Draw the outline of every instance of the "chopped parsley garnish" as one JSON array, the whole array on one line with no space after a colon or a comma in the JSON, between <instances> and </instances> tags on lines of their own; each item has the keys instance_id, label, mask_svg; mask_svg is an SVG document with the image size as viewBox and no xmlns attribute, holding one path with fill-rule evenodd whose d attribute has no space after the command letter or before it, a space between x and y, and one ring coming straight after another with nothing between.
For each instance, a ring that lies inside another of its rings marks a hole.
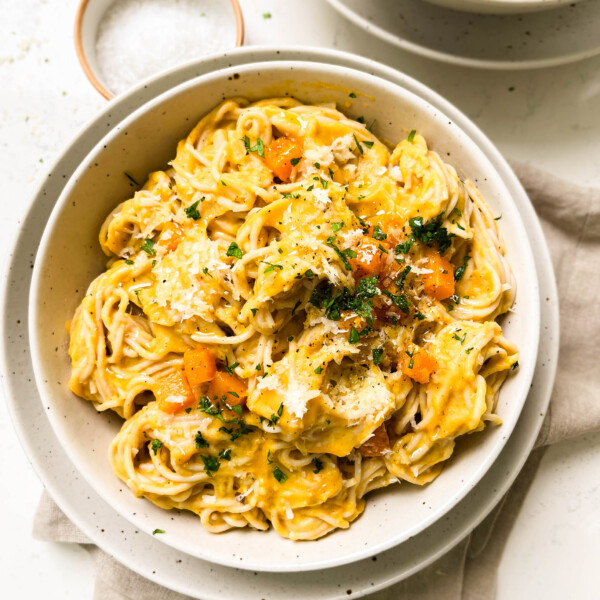
<instances>
[{"instance_id":1,"label":"chopped parsley garnish","mask_svg":"<svg viewBox=\"0 0 600 600\"><path fill-rule=\"evenodd\" d=\"M380 244L379 243L378 248L380 250L381 256L383 253L388 254L388 250Z\"/></svg>"},{"instance_id":2,"label":"chopped parsley garnish","mask_svg":"<svg viewBox=\"0 0 600 600\"><path fill-rule=\"evenodd\" d=\"M140 248L150 256L155 256L156 253L153 247L155 243L154 241L148 238L146 238L142 246Z\"/></svg>"},{"instance_id":3,"label":"chopped parsley garnish","mask_svg":"<svg viewBox=\"0 0 600 600\"><path fill-rule=\"evenodd\" d=\"M338 222L332 222L331 224L331 228L333 232L333 233L337 233L344 225L344 222L342 221Z\"/></svg>"},{"instance_id":4,"label":"chopped parsley garnish","mask_svg":"<svg viewBox=\"0 0 600 600\"><path fill-rule=\"evenodd\" d=\"M272 14L270 12L266 12L262 14L263 19L270 19L272 18Z\"/></svg>"},{"instance_id":5,"label":"chopped parsley garnish","mask_svg":"<svg viewBox=\"0 0 600 600\"><path fill-rule=\"evenodd\" d=\"M407 265L400 274L396 280L395 283L400 289L402 289L406 278L408 274L409 274L411 270L411 266Z\"/></svg>"},{"instance_id":6,"label":"chopped parsley garnish","mask_svg":"<svg viewBox=\"0 0 600 600\"><path fill-rule=\"evenodd\" d=\"M291 314L293 317L297 309L301 304L301 301L297 301L292 309Z\"/></svg>"},{"instance_id":7,"label":"chopped parsley garnish","mask_svg":"<svg viewBox=\"0 0 600 600\"><path fill-rule=\"evenodd\" d=\"M379 225L375 225L373 229L373 233L372 237L376 240L380 241L384 240L388 237L386 233L384 233L382 229Z\"/></svg>"},{"instance_id":8,"label":"chopped parsley garnish","mask_svg":"<svg viewBox=\"0 0 600 600\"><path fill-rule=\"evenodd\" d=\"M463 344L466 338L466 331L462 336L458 336L457 332L453 334L453 338L461 343L461 345Z\"/></svg>"},{"instance_id":9,"label":"chopped parsley garnish","mask_svg":"<svg viewBox=\"0 0 600 600\"><path fill-rule=\"evenodd\" d=\"M228 359L226 356L225 361L226 363L225 368L227 372L230 376L233 376L233 373L234 369L238 367L240 363L236 361L230 365L228 361Z\"/></svg>"},{"instance_id":10,"label":"chopped parsley garnish","mask_svg":"<svg viewBox=\"0 0 600 600\"><path fill-rule=\"evenodd\" d=\"M196 448L200 448L209 447L209 443L205 440L201 432L199 430L196 434L194 439L195 441Z\"/></svg>"},{"instance_id":11,"label":"chopped parsley garnish","mask_svg":"<svg viewBox=\"0 0 600 600\"><path fill-rule=\"evenodd\" d=\"M165 532L164 530L160 529L156 528L158 529L154 529L154 532L153 530L152 535L160 534L164 534Z\"/></svg>"},{"instance_id":12,"label":"chopped parsley garnish","mask_svg":"<svg viewBox=\"0 0 600 600\"><path fill-rule=\"evenodd\" d=\"M458 217L462 216L462 213L458 207L456 207L454 208L454 212Z\"/></svg>"},{"instance_id":13,"label":"chopped parsley garnish","mask_svg":"<svg viewBox=\"0 0 600 600\"><path fill-rule=\"evenodd\" d=\"M209 477L212 477L212 474L218 471L220 467L220 463L217 457L201 455L202 462L203 460L205 470Z\"/></svg>"},{"instance_id":14,"label":"chopped parsley garnish","mask_svg":"<svg viewBox=\"0 0 600 600\"><path fill-rule=\"evenodd\" d=\"M203 274L207 275L212 278L213 277L210 273L208 267L204 267L202 270Z\"/></svg>"},{"instance_id":15,"label":"chopped parsley garnish","mask_svg":"<svg viewBox=\"0 0 600 600\"><path fill-rule=\"evenodd\" d=\"M408 357L409 355L410 360L408 366L409 369L412 369L414 365L414 351L410 351L406 350L405 352Z\"/></svg>"},{"instance_id":16,"label":"chopped parsley garnish","mask_svg":"<svg viewBox=\"0 0 600 600\"><path fill-rule=\"evenodd\" d=\"M328 246L332 247L342 262L346 270L350 272L351 268L348 258L349 257L354 259L357 255L355 251L351 249L340 250L340 249L335 242L334 236L330 236L326 242Z\"/></svg>"},{"instance_id":17,"label":"chopped parsley garnish","mask_svg":"<svg viewBox=\"0 0 600 600\"><path fill-rule=\"evenodd\" d=\"M154 439L151 444L151 449L154 453L156 456L157 451L161 448L163 444L162 441L158 440L159 439Z\"/></svg>"},{"instance_id":18,"label":"chopped parsley garnish","mask_svg":"<svg viewBox=\"0 0 600 600\"><path fill-rule=\"evenodd\" d=\"M469 353L475 348L471 347L465 350L466 355L467 354L471 354Z\"/></svg>"},{"instance_id":19,"label":"chopped parsley garnish","mask_svg":"<svg viewBox=\"0 0 600 600\"><path fill-rule=\"evenodd\" d=\"M273 475L281 485L287 481L288 477L278 466L275 466L272 471Z\"/></svg>"},{"instance_id":20,"label":"chopped parsley garnish","mask_svg":"<svg viewBox=\"0 0 600 600\"><path fill-rule=\"evenodd\" d=\"M463 262L463 264L457 268L454 272L454 279L455 281L459 281L463 276L466 269L467 263L467 262L470 258L470 256L465 256Z\"/></svg>"},{"instance_id":21,"label":"chopped parsley garnish","mask_svg":"<svg viewBox=\"0 0 600 600\"><path fill-rule=\"evenodd\" d=\"M291 158L290 161L291 165L294 166L295 166L300 162L301 158Z\"/></svg>"},{"instance_id":22,"label":"chopped parsley garnish","mask_svg":"<svg viewBox=\"0 0 600 600\"><path fill-rule=\"evenodd\" d=\"M324 467L323 462L317 457L312 458L312 462L315 468L314 467L313 473L318 474Z\"/></svg>"},{"instance_id":23,"label":"chopped parsley garnish","mask_svg":"<svg viewBox=\"0 0 600 600\"><path fill-rule=\"evenodd\" d=\"M201 217L200 213L197 209L197 205L198 206L200 201L198 200L188 207L184 209L184 211L187 217L192 219L195 220L199 220Z\"/></svg>"},{"instance_id":24,"label":"chopped parsley garnish","mask_svg":"<svg viewBox=\"0 0 600 600\"><path fill-rule=\"evenodd\" d=\"M352 344L358 343L360 340L360 335L356 329L352 326L350 332L349 338L349 342Z\"/></svg>"},{"instance_id":25,"label":"chopped parsley garnish","mask_svg":"<svg viewBox=\"0 0 600 600\"><path fill-rule=\"evenodd\" d=\"M502 218L502 213L501 215L493 219L496 221L501 220Z\"/></svg>"},{"instance_id":26,"label":"chopped parsley garnish","mask_svg":"<svg viewBox=\"0 0 600 600\"><path fill-rule=\"evenodd\" d=\"M342 310L349 310L364 318L370 326L373 322L372 313L372 303L371 299L376 295L380 294L376 277L368 277L360 280L353 295L347 288L340 290L330 285L315 288L312 293L309 302L315 306L324 310L327 318L336 321L340 319Z\"/></svg>"},{"instance_id":27,"label":"chopped parsley garnish","mask_svg":"<svg viewBox=\"0 0 600 600\"><path fill-rule=\"evenodd\" d=\"M315 375L316 374L321 374L323 370L321 366L320 366L318 367L314 370Z\"/></svg>"},{"instance_id":28,"label":"chopped parsley garnish","mask_svg":"<svg viewBox=\"0 0 600 600\"><path fill-rule=\"evenodd\" d=\"M356 144L358 151L359 149L360 154L364 154L363 148L362 147L357 137L356 138L356 134L353 134L354 140Z\"/></svg>"},{"instance_id":29,"label":"chopped parsley garnish","mask_svg":"<svg viewBox=\"0 0 600 600\"><path fill-rule=\"evenodd\" d=\"M408 142L413 142L416 132L416 130L411 130L407 138Z\"/></svg>"},{"instance_id":30,"label":"chopped parsley garnish","mask_svg":"<svg viewBox=\"0 0 600 600\"><path fill-rule=\"evenodd\" d=\"M511 370L513 370L514 371L517 367L518 369L519 363L518 361L517 361L511 366Z\"/></svg>"},{"instance_id":31,"label":"chopped parsley garnish","mask_svg":"<svg viewBox=\"0 0 600 600\"><path fill-rule=\"evenodd\" d=\"M375 366L379 365L383 358L383 354L384 350L381 348L374 348L372 351L373 363Z\"/></svg>"},{"instance_id":32,"label":"chopped parsley garnish","mask_svg":"<svg viewBox=\"0 0 600 600\"><path fill-rule=\"evenodd\" d=\"M258 309L257 308L254 308L250 309L250 310L253 316L257 316L256 315L258 311Z\"/></svg>"},{"instance_id":33,"label":"chopped parsley garnish","mask_svg":"<svg viewBox=\"0 0 600 600\"><path fill-rule=\"evenodd\" d=\"M231 243L226 253L227 256L232 256L239 259L242 259L243 255L242 251L236 242L231 242Z\"/></svg>"},{"instance_id":34,"label":"chopped parsley garnish","mask_svg":"<svg viewBox=\"0 0 600 600\"><path fill-rule=\"evenodd\" d=\"M125 172L124 173L128 180L134 184L139 187L140 185L129 173Z\"/></svg>"},{"instance_id":35,"label":"chopped parsley garnish","mask_svg":"<svg viewBox=\"0 0 600 600\"><path fill-rule=\"evenodd\" d=\"M350 94L349 92L349 97L351 98L355 98L357 97L356 93L352 92Z\"/></svg>"},{"instance_id":36,"label":"chopped parsley garnish","mask_svg":"<svg viewBox=\"0 0 600 600\"><path fill-rule=\"evenodd\" d=\"M272 414L270 418L271 422L272 422L274 426L278 421L282 414L284 406L282 401L277 411L277 414Z\"/></svg>"},{"instance_id":37,"label":"chopped parsley garnish","mask_svg":"<svg viewBox=\"0 0 600 600\"><path fill-rule=\"evenodd\" d=\"M405 254L409 252L415 240L415 239L412 235L407 238L407 240L402 243L399 243L395 248L395 254L397 255L402 253Z\"/></svg>"},{"instance_id":38,"label":"chopped parsley garnish","mask_svg":"<svg viewBox=\"0 0 600 600\"><path fill-rule=\"evenodd\" d=\"M192 409L189 407L187 408L186 409L185 407L184 412L186 412L186 414L190 414L190 413Z\"/></svg>"},{"instance_id":39,"label":"chopped parsley garnish","mask_svg":"<svg viewBox=\"0 0 600 600\"><path fill-rule=\"evenodd\" d=\"M264 158L264 144L261 138L257 138L256 142L254 146L250 146L250 141L247 135L243 137L244 144L247 152L255 152L262 158Z\"/></svg>"},{"instance_id":40,"label":"chopped parsley garnish","mask_svg":"<svg viewBox=\"0 0 600 600\"><path fill-rule=\"evenodd\" d=\"M125 262L128 265L130 265L134 264L134 261L130 259L126 259Z\"/></svg>"},{"instance_id":41,"label":"chopped parsley garnish","mask_svg":"<svg viewBox=\"0 0 600 600\"><path fill-rule=\"evenodd\" d=\"M231 459L231 453L232 451L230 447L229 449L223 450L219 452L219 458L228 461L232 460Z\"/></svg>"},{"instance_id":42,"label":"chopped parsley garnish","mask_svg":"<svg viewBox=\"0 0 600 600\"><path fill-rule=\"evenodd\" d=\"M388 290L384 290L384 294L389 297L393 304L399 308L403 312L408 315L410 311L410 303L406 295L401 293L401 294L394 295L390 292Z\"/></svg>"},{"instance_id":43,"label":"chopped parsley garnish","mask_svg":"<svg viewBox=\"0 0 600 600\"><path fill-rule=\"evenodd\" d=\"M320 179L320 182L323 189L327 189L329 182L328 180Z\"/></svg>"},{"instance_id":44,"label":"chopped parsley garnish","mask_svg":"<svg viewBox=\"0 0 600 600\"><path fill-rule=\"evenodd\" d=\"M364 141L362 142L367 148L371 149L374 144L374 142L370 141Z\"/></svg>"},{"instance_id":45,"label":"chopped parsley garnish","mask_svg":"<svg viewBox=\"0 0 600 600\"><path fill-rule=\"evenodd\" d=\"M422 217L414 217L408 221L415 239L422 243L429 245L435 242L438 246L440 252L442 253L450 247L453 234L449 234L446 228L442 226L443 212L429 222L424 221Z\"/></svg>"},{"instance_id":46,"label":"chopped parsley garnish","mask_svg":"<svg viewBox=\"0 0 600 600\"><path fill-rule=\"evenodd\" d=\"M265 274L275 270L276 269L283 270L284 267L281 265L272 263L265 261L260 261L263 263L269 265L265 268L264 272Z\"/></svg>"}]
</instances>

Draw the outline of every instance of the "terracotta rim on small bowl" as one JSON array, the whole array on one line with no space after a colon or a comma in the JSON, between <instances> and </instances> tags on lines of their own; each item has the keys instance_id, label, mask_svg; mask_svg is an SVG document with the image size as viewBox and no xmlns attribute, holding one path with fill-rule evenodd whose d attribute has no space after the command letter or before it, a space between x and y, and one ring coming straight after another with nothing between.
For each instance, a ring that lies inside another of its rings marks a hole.
<instances>
[{"instance_id":1,"label":"terracotta rim on small bowl","mask_svg":"<svg viewBox=\"0 0 600 600\"><path fill-rule=\"evenodd\" d=\"M90 0L81 0L78 7L76 15L74 34L75 47L78 59L85 75L99 93L108 100L112 99L115 96L101 83L92 69L88 61L83 48L82 37L82 27L84 15ZM236 35L235 46L238 47L242 46L244 41L244 20L239 0L230 0L234 15L236 27Z\"/></svg>"}]
</instances>

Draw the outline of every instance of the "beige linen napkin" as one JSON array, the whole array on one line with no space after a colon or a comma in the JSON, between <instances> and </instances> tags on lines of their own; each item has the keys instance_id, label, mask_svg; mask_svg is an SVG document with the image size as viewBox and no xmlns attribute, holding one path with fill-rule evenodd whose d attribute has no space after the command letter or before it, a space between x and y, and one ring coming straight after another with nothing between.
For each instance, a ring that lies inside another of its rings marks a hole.
<instances>
[{"instance_id":1,"label":"beige linen napkin","mask_svg":"<svg viewBox=\"0 0 600 600\"><path fill-rule=\"evenodd\" d=\"M534 451L514 484L502 501L472 534L451 551L427 568L387 590L368 596L372 600L488 600L495 595L497 570L507 538L537 469L546 445L584 433L600 429L600 372L596 357L600 336L600 311L597 307L597 299L600 295L600 189L588 189L575 186L544 172L516 164L515 169L527 191L541 219L552 257L559 290L561 327L561 346L558 372L549 412L537 442L538 449ZM91 553L96 565L95 600L187 600L187 598L150 582L122 566L93 545L64 515L46 494L42 498L35 519L33 531L35 537L42 540L78 543Z\"/></svg>"}]
</instances>

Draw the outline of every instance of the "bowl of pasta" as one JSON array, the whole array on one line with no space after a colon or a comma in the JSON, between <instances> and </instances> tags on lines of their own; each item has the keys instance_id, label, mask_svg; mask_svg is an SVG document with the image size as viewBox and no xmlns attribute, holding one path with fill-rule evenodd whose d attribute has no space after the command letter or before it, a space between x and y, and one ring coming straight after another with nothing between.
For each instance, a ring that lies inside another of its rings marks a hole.
<instances>
[{"instance_id":1,"label":"bowl of pasta","mask_svg":"<svg viewBox=\"0 0 600 600\"><path fill-rule=\"evenodd\" d=\"M54 430L79 471L120 515L187 554L229 566L263 571L293 571L326 568L360 560L405 541L441 518L474 487L495 460L518 419L531 382L539 335L539 302L534 263L524 224L494 166L458 126L412 91L366 73L327 64L282 61L238 66L198 77L150 101L119 124L94 148L69 181L48 223L36 259L30 303L30 341L37 385Z\"/></svg>"}]
</instances>

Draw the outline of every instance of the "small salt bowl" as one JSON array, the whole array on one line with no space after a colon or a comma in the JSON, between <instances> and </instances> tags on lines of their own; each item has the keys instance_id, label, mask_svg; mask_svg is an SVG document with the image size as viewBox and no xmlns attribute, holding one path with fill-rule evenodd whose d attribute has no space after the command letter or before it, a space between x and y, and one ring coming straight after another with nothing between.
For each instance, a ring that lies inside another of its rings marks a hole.
<instances>
[{"instance_id":1,"label":"small salt bowl","mask_svg":"<svg viewBox=\"0 0 600 600\"><path fill-rule=\"evenodd\" d=\"M79 60L85 74L94 87L107 99L124 91L136 83L159 72L201 56L225 51L243 44L244 32L243 16L238 0L81 0L76 14L75 31L75 45Z\"/></svg>"}]
</instances>

